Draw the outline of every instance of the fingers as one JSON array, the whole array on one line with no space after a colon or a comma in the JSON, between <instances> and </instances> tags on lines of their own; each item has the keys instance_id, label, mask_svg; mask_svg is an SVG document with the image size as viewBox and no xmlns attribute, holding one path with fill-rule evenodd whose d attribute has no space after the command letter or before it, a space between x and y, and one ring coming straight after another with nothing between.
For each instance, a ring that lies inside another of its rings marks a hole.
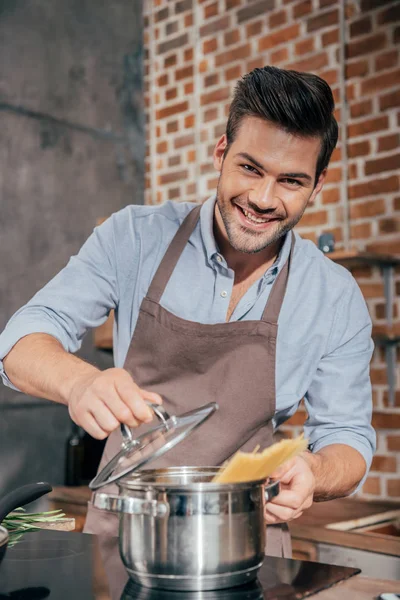
<instances>
[{"instance_id":1,"label":"fingers","mask_svg":"<svg viewBox=\"0 0 400 600\"><path fill-rule=\"evenodd\" d=\"M86 432L94 438L101 440L109 436L109 432L103 430L98 424L95 418L90 413L86 413L80 424Z\"/></svg>"},{"instance_id":2,"label":"fingers","mask_svg":"<svg viewBox=\"0 0 400 600\"><path fill-rule=\"evenodd\" d=\"M162 404L163 401L161 396L159 394L145 390L141 388L140 387L140 391L142 395L143 399L147 400L153 403L153 402L157 404Z\"/></svg>"},{"instance_id":3,"label":"fingers","mask_svg":"<svg viewBox=\"0 0 400 600\"><path fill-rule=\"evenodd\" d=\"M161 399L158 395L150 392L142 393L145 392L137 386L127 371L126 376L116 379L115 380L115 389L122 401L130 410L135 419L142 422L147 423L151 422L154 416L153 412L146 404L145 399L151 396L151 401L157 401L157 405Z\"/></svg>"},{"instance_id":4,"label":"fingers","mask_svg":"<svg viewBox=\"0 0 400 600\"><path fill-rule=\"evenodd\" d=\"M279 506L272 506L271 507L269 503L265 508L264 515L265 522L268 524L274 524L291 521L299 517L303 514L303 510L294 510L287 507Z\"/></svg>"}]
</instances>

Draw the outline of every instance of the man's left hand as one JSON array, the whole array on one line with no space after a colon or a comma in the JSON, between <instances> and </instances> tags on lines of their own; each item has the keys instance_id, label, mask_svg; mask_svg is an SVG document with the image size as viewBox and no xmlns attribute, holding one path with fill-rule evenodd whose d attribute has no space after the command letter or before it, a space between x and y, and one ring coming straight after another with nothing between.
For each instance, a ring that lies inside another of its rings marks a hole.
<instances>
[{"instance_id":1,"label":"man's left hand","mask_svg":"<svg viewBox=\"0 0 400 600\"><path fill-rule=\"evenodd\" d=\"M315 477L306 459L301 456L297 456L285 463L271 475L271 478L276 479L280 481L280 494L272 500L266 503L264 514L266 524L275 524L283 522L287 522L297 518L308 508L312 505L315 486Z\"/></svg>"}]
</instances>

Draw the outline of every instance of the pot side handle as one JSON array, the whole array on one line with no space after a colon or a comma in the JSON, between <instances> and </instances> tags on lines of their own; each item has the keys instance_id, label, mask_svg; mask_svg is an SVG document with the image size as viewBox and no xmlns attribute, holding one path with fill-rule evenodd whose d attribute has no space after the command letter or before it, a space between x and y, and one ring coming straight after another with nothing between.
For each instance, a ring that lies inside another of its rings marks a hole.
<instances>
[{"instance_id":1,"label":"pot side handle","mask_svg":"<svg viewBox=\"0 0 400 600\"><path fill-rule=\"evenodd\" d=\"M93 497L92 503L94 507L103 510L133 515L146 515L156 517L164 517L169 515L169 504L164 502L159 502L155 500L147 500L125 496L121 496L112 494L100 493L96 493Z\"/></svg>"},{"instance_id":2,"label":"pot side handle","mask_svg":"<svg viewBox=\"0 0 400 600\"><path fill-rule=\"evenodd\" d=\"M277 480L272 480L266 485L265 490L265 501L268 502L270 501L278 495L280 491L280 482Z\"/></svg>"}]
</instances>

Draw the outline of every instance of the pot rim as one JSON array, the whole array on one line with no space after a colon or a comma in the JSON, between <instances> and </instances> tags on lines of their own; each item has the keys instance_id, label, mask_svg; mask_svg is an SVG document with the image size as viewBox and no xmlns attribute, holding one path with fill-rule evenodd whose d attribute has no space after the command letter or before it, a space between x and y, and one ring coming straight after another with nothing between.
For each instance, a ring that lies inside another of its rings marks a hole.
<instances>
[{"instance_id":1,"label":"pot rim","mask_svg":"<svg viewBox=\"0 0 400 600\"><path fill-rule=\"evenodd\" d=\"M233 492L256 487L263 485L267 482L267 478L262 478L258 480L235 483L216 483L206 482L174 483L146 480L146 477L154 477L154 475L173 475L175 472L178 476L186 471L189 475L199 473L214 475L220 471L222 467L215 467L199 466L195 467L189 466L179 466L154 469L147 469L131 474L117 482L120 491L130 490L137 491L153 491L151 490L174 492ZM276 485L277 481L271 481L265 488Z\"/></svg>"},{"instance_id":2,"label":"pot rim","mask_svg":"<svg viewBox=\"0 0 400 600\"><path fill-rule=\"evenodd\" d=\"M5 527L0 525L0 548L7 545L9 537L9 535L8 531Z\"/></svg>"}]
</instances>

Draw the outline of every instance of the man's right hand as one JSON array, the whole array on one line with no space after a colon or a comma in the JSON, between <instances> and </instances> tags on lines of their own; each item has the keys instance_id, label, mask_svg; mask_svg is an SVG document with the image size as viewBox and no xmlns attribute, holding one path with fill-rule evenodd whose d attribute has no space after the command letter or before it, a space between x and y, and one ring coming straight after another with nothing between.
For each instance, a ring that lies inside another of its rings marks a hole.
<instances>
[{"instance_id":1,"label":"man's right hand","mask_svg":"<svg viewBox=\"0 0 400 600\"><path fill-rule=\"evenodd\" d=\"M148 423L153 419L154 413L146 404L145 400L158 404L162 404L162 399L158 394L144 390L138 387L131 376L126 370L118 368L111 368L104 371L93 371L80 376L72 387L68 400L69 413L73 421L84 429L94 438L103 439L123 423L131 427L136 427L143 423Z\"/></svg>"}]
</instances>

